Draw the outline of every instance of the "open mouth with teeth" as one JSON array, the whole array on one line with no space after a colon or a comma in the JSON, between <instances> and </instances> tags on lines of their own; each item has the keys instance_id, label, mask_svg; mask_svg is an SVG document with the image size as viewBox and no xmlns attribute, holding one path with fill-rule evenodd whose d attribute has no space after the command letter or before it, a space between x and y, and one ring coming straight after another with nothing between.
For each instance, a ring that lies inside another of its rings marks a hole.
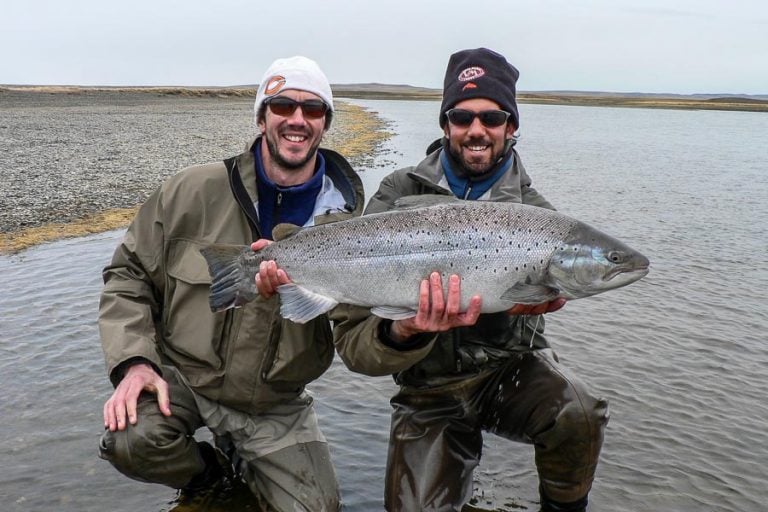
<instances>
[{"instance_id":1,"label":"open mouth with teeth","mask_svg":"<svg viewBox=\"0 0 768 512\"><path fill-rule=\"evenodd\" d=\"M289 142L296 143L300 143L304 142L309 138L305 135L287 134L283 134L283 138Z\"/></svg>"}]
</instances>

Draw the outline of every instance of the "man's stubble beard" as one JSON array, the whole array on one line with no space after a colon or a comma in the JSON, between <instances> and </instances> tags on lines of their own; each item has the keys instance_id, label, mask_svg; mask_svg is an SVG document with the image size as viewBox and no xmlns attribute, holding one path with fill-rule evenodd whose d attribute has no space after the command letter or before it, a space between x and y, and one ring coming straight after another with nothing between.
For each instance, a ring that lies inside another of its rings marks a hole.
<instances>
[{"instance_id":1,"label":"man's stubble beard","mask_svg":"<svg viewBox=\"0 0 768 512\"><path fill-rule=\"evenodd\" d=\"M265 134L268 150L271 158L276 165L282 169L291 171L300 169L311 160L316 154L322 139L318 140L309 150L304 158L297 162L292 162L285 160L279 152L277 144L268 136Z\"/></svg>"}]
</instances>

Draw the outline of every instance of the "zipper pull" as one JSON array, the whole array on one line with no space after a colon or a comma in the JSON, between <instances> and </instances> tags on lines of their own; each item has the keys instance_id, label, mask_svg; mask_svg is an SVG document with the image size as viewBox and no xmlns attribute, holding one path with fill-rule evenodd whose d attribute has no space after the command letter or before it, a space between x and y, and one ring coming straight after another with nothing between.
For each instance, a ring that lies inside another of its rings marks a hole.
<instances>
[{"instance_id":1,"label":"zipper pull","mask_svg":"<svg viewBox=\"0 0 768 512\"><path fill-rule=\"evenodd\" d=\"M282 193L280 192L277 193L276 201L276 205L279 206L281 205L282 197Z\"/></svg>"}]
</instances>

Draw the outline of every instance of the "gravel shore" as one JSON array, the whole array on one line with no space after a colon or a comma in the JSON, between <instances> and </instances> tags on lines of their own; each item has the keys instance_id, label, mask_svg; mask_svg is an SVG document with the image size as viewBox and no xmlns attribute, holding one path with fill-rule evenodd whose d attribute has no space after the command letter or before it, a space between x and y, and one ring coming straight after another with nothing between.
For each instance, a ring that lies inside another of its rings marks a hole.
<instances>
[{"instance_id":1,"label":"gravel shore","mask_svg":"<svg viewBox=\"0 0 768 512\"><path fill-rule=\"evenodd\" d=\"M164 179L189 165L220 160L241 152L254 133L251 97L185 97L136 92L87 91L75 93L22 92L1 90L0 96L0 168L4 176L0 200L0 252L14 251L42 241L81 234L76 227L78 223L91 224L89 232L119 227ZM380 142L389 136L382 121L360 107L338 101L333 126L325 136L323 146L345 153L356 169L370 164ZM107 220L102 227L95 227L92 218L113 211L123 212L117 219Z\"/></svg>"}]
</instances>

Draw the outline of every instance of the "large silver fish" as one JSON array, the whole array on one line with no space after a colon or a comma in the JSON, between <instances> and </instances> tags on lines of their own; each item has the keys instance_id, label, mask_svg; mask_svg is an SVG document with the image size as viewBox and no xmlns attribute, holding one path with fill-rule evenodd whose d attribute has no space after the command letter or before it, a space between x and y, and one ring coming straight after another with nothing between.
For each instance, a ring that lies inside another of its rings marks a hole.
<instances>
[{"instance_id":1,"label":"large silver fish","mask_svg":"<svg viewBox=\"0 0 768 512\"><path fill-rule=\"evenodd\" d=\"M449 200L432 196L418 196L400 199L397 210L297 230L256 253L248 247L213 245L200 250L207 261L212 279L210 305L213 312L240 306L256 298L255 276L262 260L274 260L288 275L293 284L280 286L281 316L302 324L341 303L370 307L373 314L389 319L402 319L416 315L420 281L434 271L441 272L445 287L450 274L461 276L462 310L467 309L470 296L478 294L482 297L482 313L507 310L517 303L536 304L562 297L572 299L589 296L629 284L642 278L649 272L649 259L623 243L583 223L555 211L514 203Z\"/></svg>"}]
</instances>

